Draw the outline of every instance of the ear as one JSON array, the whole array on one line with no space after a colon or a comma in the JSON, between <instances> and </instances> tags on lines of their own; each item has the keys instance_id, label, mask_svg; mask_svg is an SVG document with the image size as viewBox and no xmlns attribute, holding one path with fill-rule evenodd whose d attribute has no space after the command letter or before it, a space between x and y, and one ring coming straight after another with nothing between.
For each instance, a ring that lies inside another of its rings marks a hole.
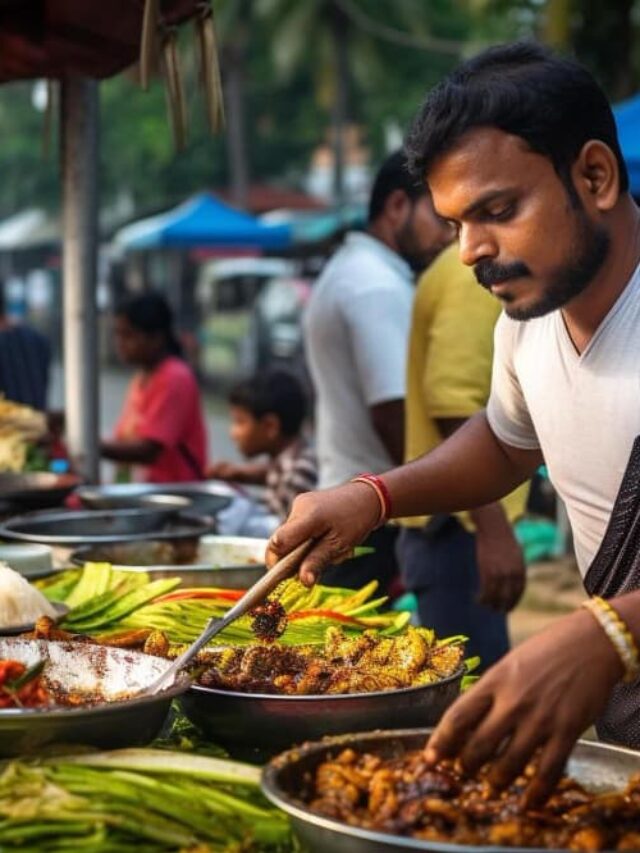
<instances>
[{"instance_id":1,"label":"ear","mask_svg":"<svg viewBox=\"0 0 640 853\"><path fill-rule=\"evenodd\" d=\"M599 140L589 140L582 148L572 170L572 176L582 198L603 213L611 210L618 201L620 194L620 178L618 162L613 152L606 143Z\"/></svg>"},{"instance_id":2,"label":"ear","mask_svg":"<svg viewBox=\"0 0 640 853\"><path fill-rule=\"evenodd\" d=\"M262 425L269 439L275 439L281 434L281 427L280 418L274 413L266 413L261 419Z\"/></svg>"},{"instance_id":3,"label":"ear","mask_svg":"<svg viewBox=\"0 0 640 853\"><path fill-rule=\"evenodd\" d=\"M404 224L411 208L411 202L408 195L404 190L397 188L388 195L384 205L384 213L394 229Z\"/></svg>"}]
</instances>

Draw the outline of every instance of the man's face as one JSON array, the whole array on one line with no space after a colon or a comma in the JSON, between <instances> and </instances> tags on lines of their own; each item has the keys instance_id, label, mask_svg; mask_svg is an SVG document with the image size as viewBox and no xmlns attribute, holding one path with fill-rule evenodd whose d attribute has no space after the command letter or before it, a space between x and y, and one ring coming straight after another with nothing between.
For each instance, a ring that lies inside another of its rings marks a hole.
<instances>
[{"instance_id":1,"label":"man's face","mask_svg":"<svg viewBox=\"0 0 640 853\"><path fill-rule=\"evenodd\" d=\"M588 286L603 265L609 251L609 235L601 223L591 218L578 196L571 197L549 159L530 150L523 140L494 128L481 128L468 132L456 146L436 160L429 172L428 179L436 210L443 217L455 223L458 229L462 262L473 267L478 281L502 301L507 314L515 319L524 320L548 313L572 300Z\"/></svg>"},{"instance_id":2,"label":"man's face","mask_svg":"<svg viewBox=\"0 0 640 853\"><path fill-rule=\"evenodd\" d=\"M394 235L397 251L411 267L414 272L419 273L429 266L437 256L453 239L456 231L446 222L436 214L430 194L426 193L414 201L407 198L407 211L403 221L396 230Z\"/></svg>"}]
</instances>

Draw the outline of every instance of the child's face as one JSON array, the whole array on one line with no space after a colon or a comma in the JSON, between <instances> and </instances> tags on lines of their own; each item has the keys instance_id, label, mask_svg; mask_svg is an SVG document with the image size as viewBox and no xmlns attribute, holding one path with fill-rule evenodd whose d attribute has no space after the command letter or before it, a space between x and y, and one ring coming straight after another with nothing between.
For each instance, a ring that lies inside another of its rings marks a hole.
<instances>
[{"instance_id":1,"label":"child's face","mask_svg":"<svg viewBox=\"0 0 640 853\"><path fill-rule=\"evenodd\" d=\"M247 457L252 457L264 453L268 453L273 449L279 434L279 423L277 417L268 414L258 418L242 407L231 405L230 410L231 419L230 436L243 455Z\"/></svg>"}]
</instances>

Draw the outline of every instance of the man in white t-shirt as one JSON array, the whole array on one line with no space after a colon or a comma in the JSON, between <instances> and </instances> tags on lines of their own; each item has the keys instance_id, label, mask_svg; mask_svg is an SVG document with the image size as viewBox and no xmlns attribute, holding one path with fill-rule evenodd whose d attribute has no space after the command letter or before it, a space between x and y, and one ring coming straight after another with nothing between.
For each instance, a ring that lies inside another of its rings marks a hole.
<instances>
[{"instance_id":1,"label":"man in white t-shirt","mask_svg":"<svg viewBox=\"0 0 640 853\"><path fill-rule=\"evenodd\" d=\"M303 496L294 504L289 520L271 537L269 564L309 537L316 541L301 567L302 580L313 583L323 565L344 558L381 518L463 509L494 501L528 478L544 459L570 515L578 560L588 592L599 597L509 653L446 713L431 739L425 757L430 764L445 756L457 757L472 772L491 759L493 784L501 787L512 781L537 751L537 771L527 792L531 804L549 794L577 737L597 718L599 734L609 740L640 748L640 228L640 213L632 198L612 112L602 91L584 68L531 42L494 47L463 64L430 93L410 133L407 148L413 172L428 181L437 212L457 226L461 260L473 268L478 281L500 299L505 311L496 328L493 381L487 411L474 417L434 451L381 477Z\"/></svg>"},{"instance_id":2,"label":"man in white t-shirt","mask_svg":"<svg viewBox=\"0 0 640 853\"><path fill-rule=\"evenodd\" d=\"M426 268L453 236L453 229L436 216L424 183L418 184L408 173L405 154L396 151L382 164L371 190L367 231L348 233L343 245L329 261L315 284L305 318L305 346L316 395L316 430L320 488L336 486L364 471L382 472L403 460L406 363L415 274ZM383 528L374 532L368 544L376 550L368 556L360 558L341 571L329 570L324 580L330 584L338 577L341 585L358 587L375 577L384 591L396 570L394 547L397 528Z\"/></svg>"}]
</instances>

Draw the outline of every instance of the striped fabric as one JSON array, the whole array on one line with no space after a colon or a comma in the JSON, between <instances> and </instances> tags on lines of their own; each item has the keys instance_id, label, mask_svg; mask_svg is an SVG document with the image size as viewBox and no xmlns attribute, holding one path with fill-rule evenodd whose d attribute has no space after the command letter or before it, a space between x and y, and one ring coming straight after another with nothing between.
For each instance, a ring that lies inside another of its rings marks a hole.
<instances>
[{"instance_id":1,"label":"striped fabric","mask_svg":"<svg viewBox=\"0 0 640 853\"><path fill-rule=\"evenodd\" d=\"M299 439L294 442L275 458L268 471L266 482L267 489L265 493L264 500L269 510L283 520L287 517L294 499L299 494L315 489L317 485L317 463L315 451L305 439Z\"/></svg>"},{"instance_id":2,"label":"striped fabric","mask_svg":"<svg viewBox=\"0 0 640 853\"><path fill-rule=\"evenodd\" d=\"M43 334L27 326L17 325L0 330L0 393L10 400L28 405L39 410L46 410L50 359L50 346Z\"/></svg>"}]
</instances>

